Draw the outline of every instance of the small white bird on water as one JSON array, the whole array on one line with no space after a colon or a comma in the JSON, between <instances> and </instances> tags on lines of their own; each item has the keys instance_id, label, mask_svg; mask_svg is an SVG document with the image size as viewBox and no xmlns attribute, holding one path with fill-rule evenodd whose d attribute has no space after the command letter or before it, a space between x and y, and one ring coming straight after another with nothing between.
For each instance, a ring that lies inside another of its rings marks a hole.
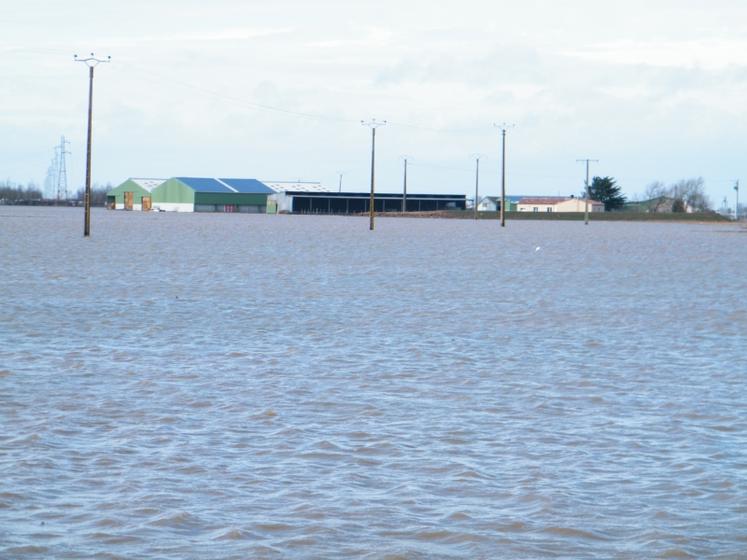
<instances>
[{"instance_id":1,"label":"small white bird on water","mask_svg":"<svg viewBox=\"0 0 747 560\"><path fill-rule=\"evenodd\" d=\"M535 249L535 253L536 252L540 251L541 247L539 246L538 245Z\"/></svg>"}]
</instances>

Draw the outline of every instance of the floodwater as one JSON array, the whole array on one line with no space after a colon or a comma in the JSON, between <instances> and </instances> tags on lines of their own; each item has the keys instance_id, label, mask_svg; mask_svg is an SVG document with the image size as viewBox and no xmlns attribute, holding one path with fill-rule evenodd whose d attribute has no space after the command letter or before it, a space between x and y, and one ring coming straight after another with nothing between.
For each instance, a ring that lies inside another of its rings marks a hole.
<instances>
[{"instance_id":1,"label":"floodwater","mask_svg":"<svg viewBox=\"0 0 747 560\"><path fill-rule=\"evenodd\" d=\"M381 218L370 233L367 218L93 212L91 239L82 238L82 209L0 207L0 558L233 558L747 558L747 231L733 224L509 222L504 230L492 221Z\"/></svg>"}]
</instances>

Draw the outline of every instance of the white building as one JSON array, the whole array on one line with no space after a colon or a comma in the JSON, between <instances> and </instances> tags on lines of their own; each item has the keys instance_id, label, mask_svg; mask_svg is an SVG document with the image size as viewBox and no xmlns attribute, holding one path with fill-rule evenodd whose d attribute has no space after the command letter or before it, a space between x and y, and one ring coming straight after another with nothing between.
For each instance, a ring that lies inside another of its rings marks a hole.
<instances>
[{"instance_id":1,"label":"white building","mask_svg":"<svg viewBox=\"0 0 747 560\"><path fill-rule=\"evenodd\" d=\"M321 193L332 192L331 190L322 186L320 182L304 181L261 181L276 193L268 197L268 201L274 201L278 213L287 213L293 210L292 197L286 193L291 192L308 192Z\"/></svg>"},{"instance_id":2,"label":"white building","mask_svg":"<svg viewBox=\"0 0 747 560\"><path fill-rule=\"evenodd\" d=\"M517 211L522 212L549 212L572 213L585 212L586 208L586 199L573 197L526 197L519 200L517 204ZM588 199L588 208L589 212L604 212L605 208L603 203L599 201Z\"/></svg>"}]
</instances>

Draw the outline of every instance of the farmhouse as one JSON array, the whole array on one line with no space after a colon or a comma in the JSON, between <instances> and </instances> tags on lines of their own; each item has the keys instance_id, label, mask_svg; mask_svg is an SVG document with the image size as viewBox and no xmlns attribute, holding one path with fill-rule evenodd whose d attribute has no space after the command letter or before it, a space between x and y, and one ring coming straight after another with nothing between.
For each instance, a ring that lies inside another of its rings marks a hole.
<instances>
[{"instance_id":1,"label":"farmhouse","mask_svg":"<svg viewBox=\"0 0 747 560\"><path fill-rule=\"evenodd\" d=\"M517 204L517 211L522 212L543 212L572 213L585 212L587 202L585 198L569 197L525 197L519 200ZM604 204L598 201L589 199L588 204L589 212L604 212Z\"/></svg>"}]
</instances>

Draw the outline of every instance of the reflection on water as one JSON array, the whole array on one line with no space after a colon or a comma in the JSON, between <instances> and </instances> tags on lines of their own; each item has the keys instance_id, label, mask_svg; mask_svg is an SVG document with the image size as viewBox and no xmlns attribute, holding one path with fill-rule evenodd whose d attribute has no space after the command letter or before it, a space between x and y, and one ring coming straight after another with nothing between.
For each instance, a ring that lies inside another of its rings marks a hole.
<instances>
[{"instance_id":1,"label":"reflection on water","mask_svg":"<svg viewBox=\"0 0 747 560\"><path fill-rule=\"evenodd\" d=\"M380 218L372 234L365 218L222 215L149 214L94 211L91 239L82 239L82 210L0 207L0 422L0 557L78 558L421 557L742 557L747 554L747 356L747 237L732 225L533 222L509 222L505 230L492 222Z\"/></svg>"}]
</instances>

